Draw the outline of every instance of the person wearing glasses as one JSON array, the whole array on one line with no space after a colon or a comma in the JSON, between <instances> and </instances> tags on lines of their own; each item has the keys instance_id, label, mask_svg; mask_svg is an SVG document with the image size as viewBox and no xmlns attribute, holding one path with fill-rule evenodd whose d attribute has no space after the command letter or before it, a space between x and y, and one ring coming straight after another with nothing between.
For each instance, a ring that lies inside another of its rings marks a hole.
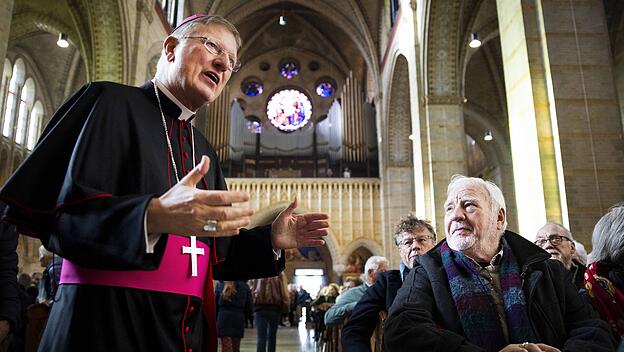
<instances>
[{"instance_id":1,"label":"person wearing glasses","mask_svg":"<svg viewBox=\"0 0 624 352\"><path fill-rule=\"evenodd\" d=\"M592 308L582 299L577 290L567 277L566 270L560 262L550 260L550 255L523 237L506 229L507 224L505 200L501 191L494 183L478 178L456 175L451 178L444 207L444 226L446 238L430 251L418 257L397 294L384 326L384 351L529 351L533 352L580 351L613 351L616 346L608 325L596 317Z\"/></svg>"},{"instance_id":2,"label":"person wearing glasses","mask_svg":"<svg viewBox=\"0 0 624 352\"><path fill-rule=\"evenodd\" d=\"M554 223L548 223L538 230L534 243L538 246L545 250L551 255L551 259L560 261L569 272L571 282L580 290L583 285L585 266L579 262L575 262L574 258L576 250L575 242L570 231L561 225Z\"/></svg>"},{"instance_id":3,"label":"person wearing glasses","mask_svg":"<svg viewBox=\"0 0 624 352\"><path fill-rule=\"evenodd\" d=\"M341 340L342 347L344 352L366 352L371 351L371 338L374 333L379 321L380 312L388 312L405 277L413 266L415 259L433 248L436 242L436 235L432 226L426 221L419 219L415 215L410 215L401 219L394 231L394 241L399 250L400 258L400 270L390 270L378 275L377 279L373 285L365 291L362 297L355 306L349 318L342 329Z\"/></svg>"},{"instance_id":4,"label":"person wearing glasses","mask_svg":"<svg viewBox=\"0 0 624 352\"><path fill-rule=\"evenodd\" d=\"M155 78L138 88L109 82L89 82L64 103L54 115L34 150L0 192L0 196L9 206L4 220L17 224L19 232L40 238L46 248L64 258L58 292L39 349L45 351L217 351L217 341L213 279L233 281L278 275L284 268L283 248L323 245L328 226L327 215L322 213L294 214L297 198L269 225L247 230L253 210L245 206L232 206L249 200L247 192L228 192L216 152L201 133L190 123L199 108L214 101L240 66L237 54L241 44L240 34L232 24L219 16L195 15L184 21L165 39Z\"/></svg>"}]
</instances>

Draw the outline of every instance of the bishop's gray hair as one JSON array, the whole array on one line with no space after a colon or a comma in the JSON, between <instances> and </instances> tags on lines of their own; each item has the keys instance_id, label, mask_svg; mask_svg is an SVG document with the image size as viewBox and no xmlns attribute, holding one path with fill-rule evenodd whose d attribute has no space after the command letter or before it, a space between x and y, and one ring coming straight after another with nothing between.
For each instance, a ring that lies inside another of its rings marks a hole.
<instances>
[{"instance_id":1,"label":"bishop's gray hair","mask_svg":"<svg viewBox=\"0 0 624 352\"><path fill-rule=\"evenodd\" d=\"M507 214L505 200L501 190L497 185L490 181L487 181L480 178L463 176L465 175L456 174L451 177L451 179L447 189L447 197L457 186L466 184L477 185L485 189L487 194L489 195L492 208L492 212L496 215L501 208L505 211L505 217L502 229L501 234L506 230L507 224Z\"/></svg>"},{"instance_id":2,"label":"bishop's gray hair","mask_svg":"<svg viewBox=\"0 0 624 352\"><path fill-rule=\"evenodd\" d=\"M193 20L178 27L170 34L178 39L183 36L187 36L193 33L195 28L199 25L209 25L216 24L220 25L224 27L231 32L235 39L238 51L242 45L242 40L240 34L234 25L223 17L216 15L207 15Z\"/></svg>"},{"instance_id":3,"label":"bishop's gray hair","mask_svg":"<svg viewBox=\"0 0 624 352\"><path fill-rule=\"evenodd\" d=\"M592 241L593 251L589 254L588 263L601 261L619 265L624 265L624 203L620 203L612 208L598 221L593 230Z\"/></svg>"}]
</instances>

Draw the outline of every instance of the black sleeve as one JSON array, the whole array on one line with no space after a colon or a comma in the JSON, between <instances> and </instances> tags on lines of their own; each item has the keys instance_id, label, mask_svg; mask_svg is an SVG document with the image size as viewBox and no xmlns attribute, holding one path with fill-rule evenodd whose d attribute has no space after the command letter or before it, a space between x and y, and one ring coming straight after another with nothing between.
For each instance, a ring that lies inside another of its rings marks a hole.
<instances>
[{"instance_id":1,"label":"black sleeve","mask_svg":"<svg viewBox=\"0 0 624 352\"><path fill-rule=\"evenodd\" d=\"M217 263L213 268L213 275L215 279L232 281L277 276L285 268L285 254L282 250L280 258L276 261L270 237L271 226L267 225L249 230L242 229L239 235L230 237L226 259ZM219 241L217 241L217 249L219 246Z\"/></svg>"},{"instance_id":2,"label":"black sleeve","mask_svg":"<svg viewBox=\"0 0 624 352\"><path fill-rule=\"evenodd\" d=\"M163 252L158 249L156 255L146 255L144 220L148 203L156 194L140 194L145 182L135 172L136 156L132 151L138 149L137 140L138 132L128 114L127 105L119 99L120 92L108 87L95 101L75 144L62 188L59 195L56 213L56 223L46 247L64 258L84 266L106 269L124 269L155 268L154 262L158 262ZM157 248L164 249L164 245Z\"/></svg>"},{"instance_id":3,"label":"black sleeve","mask_svg":"<svg viewBox=\"0 0 624 352\"><path fill-rule=\"evenodd\" d=\"M341 341L343 351L348 352L366 352L371 351L370 339L374 332L377 325L380 312L386 310L386 278L381 274L377 279L374 285L368 288L353 310L342 330Z\"/></svg>"},{"instance_id":4,"label":"black sleeve","mask_svg":"<svg viewBox=\"0 0 624 352\"><path fill-rule=\"evenodd\" d=\"M105 269L124 269L155 268L162 254L160 250L154 255L145 255L144 215L149 201L154 195L140 192L143 179L128 165L137 164L136 158L131 151L135 148L137 127L129 116L128 99L123 97L127 89L111 83L91 83L84 87L64 104L55 114L41 139L32 153L12 177L0 194L10 205L7 215L8 220L18 225L18 230L41 239L46 248L64 258L83 266Z\"/></svg>"},{"instance_id":5,"label":"black sleeve","mask_svg":"<svg viewBox=\"0 0 624 352\"><path fill-rule=\"evenodd\" d=\"M427 271L416 262L415 267L410 271L396 297L384 326L384 346L386 351L469 351L480 352L484 350L470 343L462 336L451 331L438 327L433 317L433 313L436 309L433 290Z\"/></svg>"},{"instance_id":6,"label":"black sleeve","mask_svg":"<svg viewBox=\"0 0 624 352\"><path fill-rule=\"evenodd\" d=\"M12 332L16 331L16 327L19 320L20 312L20 302L18 293L17 272L18 257L16 252L18 237L14 226L0 220L0 320L5 320L9 322ZM0 203L0 215L4 206Z\"/></svg>"}]
</instances>

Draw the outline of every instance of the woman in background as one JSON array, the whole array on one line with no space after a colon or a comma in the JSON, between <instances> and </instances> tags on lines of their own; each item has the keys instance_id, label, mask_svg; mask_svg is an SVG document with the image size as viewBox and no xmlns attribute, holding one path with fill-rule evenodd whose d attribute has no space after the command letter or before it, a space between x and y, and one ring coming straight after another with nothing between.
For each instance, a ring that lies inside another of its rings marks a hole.
<instances>
[{"instance_id":1,"label":"woman in background","mask_svg":"<svg viewBox=\"0 0 624 352\"><path fill-rule=\"evenodd\" d=\"M244 331L246 316L253 314L253 308L251 291L246 283L242 281L229 281L221 282L217 284L216 291L217 313L217 328L218 336L221 340L222 352L239 352L241 339L244 337Z\"/></svg>"},{"instance_id":2,"label":"woman in background","mask_svg":"<svg viewBox=\"0 0 624 352\"><path fill-rule=\"evenodd\" d=\"M601 318L610 324L615 336L619 341L624 335L624 204L620 204L612 208L599 220L595 226L592 237L593 250L588 259L589 264L586 269L584 282L585 295L596 311L600 314Z\"/></svg>"}]
</instances>

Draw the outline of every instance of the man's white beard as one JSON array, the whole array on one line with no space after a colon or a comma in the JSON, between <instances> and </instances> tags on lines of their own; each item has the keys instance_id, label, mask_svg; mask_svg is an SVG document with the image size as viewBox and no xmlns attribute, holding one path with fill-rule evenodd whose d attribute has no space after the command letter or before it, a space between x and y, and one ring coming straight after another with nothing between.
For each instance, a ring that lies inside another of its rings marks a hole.
<instances>
[{"instance_id":1,"label":"man's white beard","mask_svg":"<svg viewBox=\"0 0 624 352\"><path fill-rule=\"evenodd\" d=\"M473 234L469 236L452 235L447 238L447 242L449 246L452 250L459 251L463 251L467 250L471 248L476 244L477 240L476 236Z\"/></svg>"}]
</instances>

